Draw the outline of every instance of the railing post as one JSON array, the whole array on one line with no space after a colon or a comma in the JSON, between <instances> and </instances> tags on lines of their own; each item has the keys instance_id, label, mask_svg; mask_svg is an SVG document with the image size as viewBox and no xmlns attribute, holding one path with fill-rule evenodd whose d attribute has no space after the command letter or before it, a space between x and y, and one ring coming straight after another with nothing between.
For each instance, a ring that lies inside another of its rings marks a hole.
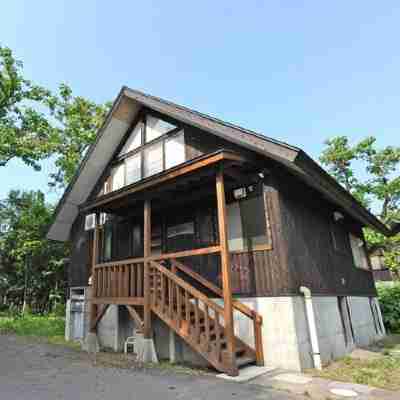
<instances>
[{"instance_id":1,"label":"railing post","mask_svg":"<svg viewBox=\"0 0 400 400\"><path fill-rule=\"evenodd\" d=\"M146 260L151 254L151 200L145 200L144 205L144 268L144 327L143 331L144 335L144 338L151 338L151 310L150 283L150 263Z\"/></svg>"},{"instance_id":2,"label":"railing post","mask_svg":"<svg viewBox=\"0 0 400 400\"><path fill-rule=\"evenodd\" d=\"M257 366L264 366L264 355L263 350L262 331L260 318L256 315L254 315L253 318L253 323L255 340L256 362Z\"/></svg>"},{"instance_id":3,"label":"railing post","mask_svg":"<svg viewBox=\"0 0 400 400\"><path fill-rule=\"evenodd\" d=\"M92 252L91 285L91 294L92 300L96 297L97 293L96 294L97 288L97 283L95 267L98 261L98 244L99 236L98 215L96 212L95 217L95 227L93 233L93 240L92 244L93 248ZM97 304L92 301L91 305L90 318L91 321L90 326L90 332L96 332L96 327L95 323L97 316L98 308Z\"/></svg>"},{"instance_id":4,"label":"railing post","mask_svg":"<svg viewBox=\"0 0 400 400\"><path fill-rule=\"evenodd\" d=\"M224 325L225 335L227 342L227 348L229 356L229 374L233 376L238 376L238 369L236 364L235 345L232 299L231 276L230 259L227 228L227 218L225 194L223 169L221 164L217 170L216 181L216 188L217 200L218 218L219 236L221 260L222 283L224 306Z\"/></svg>"}]
</instances>

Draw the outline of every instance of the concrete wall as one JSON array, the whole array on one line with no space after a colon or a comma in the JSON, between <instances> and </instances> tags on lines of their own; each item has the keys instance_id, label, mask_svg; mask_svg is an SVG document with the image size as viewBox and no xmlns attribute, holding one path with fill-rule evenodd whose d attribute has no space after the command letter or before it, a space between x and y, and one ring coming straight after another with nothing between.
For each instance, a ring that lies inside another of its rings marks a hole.
<instances>
[{"instance_id":1,"label":"concrete wall","mask_svg":"<svg viewBox=\"0 0 400 400\"><path fill-rule=\"evenodd\" d=\"M262 333L265 359L266 364L286 369L298 371L313 367L312 352L304 300L302 296L285 297L240 298L242 302L262 315L264 321ZM375 324L371 310L369 297L348 297L348 303L354 335L354 341L352 337L349 322L344 320L347 333L347 342L339 310L337 297L313 297L313 304L315 315L322 363L345 356L357 346L366 346L383 337L384 333L381 329L382 323L380 311L378 317L381 323ZM154 335L154 343L158 359L171 359L177 362L182 362L198 365L206 365L205 360L188 346L178 335L172 335L167 325L153 315L152 323ZM110 305L106 313L98 325L98 337L101 347L105 347L122 352L125 339L133 334L134 324L125 307ZM235 324L235 334L254 348L254 335L252 321L235 310L234 314Z\"/></svg>"},{"instance_id":2,"label":"concrete wall","mask_svg":"<svg viewBox=\"0 0 400 400\"><path fill-rule=\"evenodd\" d=\"M262 334L265 360L266 364L297 371L313 367L312 351L303 296L288 297L240 298L241 301L262 315L264 321ZM354 332L354 342L351 340L346 343L343 327L340 316L337 297L313 297L313 303L321 355L323 363L345 356L357 346L366 346L383 337L384 331L377 334L368 297L349 297L349 302L352 324ZM235 324L235 334L251 346L254 347L254 340L253 327L251 321L240 313L234 312Z\"/></svg>"}]
</instances>

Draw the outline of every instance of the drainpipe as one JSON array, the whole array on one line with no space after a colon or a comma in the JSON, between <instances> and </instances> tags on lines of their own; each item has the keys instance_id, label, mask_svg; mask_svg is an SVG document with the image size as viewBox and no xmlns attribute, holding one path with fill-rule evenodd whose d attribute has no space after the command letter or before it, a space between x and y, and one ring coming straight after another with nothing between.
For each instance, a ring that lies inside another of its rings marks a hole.
<instances>
[{"instance_id":1,"label":"drainpipe","mask_svg":"<svg viewBox=\"0 0 400 400\"><path fill-rule=\"evenodd\" d=\"M322 366L320 353L316 325L315 320L315 316L313 308L312 297L310 289L306 287L301 286L299 290L304 295L305 299L306 312L311 342L312 352L315 369L321 370Z\"/></svg>"}]
</instances>

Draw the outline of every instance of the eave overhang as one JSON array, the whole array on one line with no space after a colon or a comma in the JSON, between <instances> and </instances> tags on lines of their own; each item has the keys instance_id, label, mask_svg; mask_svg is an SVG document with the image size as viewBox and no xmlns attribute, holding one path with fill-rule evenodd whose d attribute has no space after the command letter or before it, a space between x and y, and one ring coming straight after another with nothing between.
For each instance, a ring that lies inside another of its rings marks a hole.
<instances>
[{"instance_id":1,"label":"eave overhang","mask_svg":"<svg viewBox=\"0 0 400 400\"><path fill-rule=\"evenodd\" d=\"M307 184L320 192L325 198L343 208L343 210L364 225L372 228L386 235L392 235L391 231L367 210L304 152L298 148L265 136L161 99L128 88L123 86L103 125L97 134L95 142L90 146L78 170L61 199L55 211L55 219L48 232L47 238L62 241L68 240L72 225L79 212L79 206L86 202L105 169L113 157L118 146L141 108L146 107L167 115L188 125L196 127L275 161L297 176Z\"/></svg>"}]
</instances>

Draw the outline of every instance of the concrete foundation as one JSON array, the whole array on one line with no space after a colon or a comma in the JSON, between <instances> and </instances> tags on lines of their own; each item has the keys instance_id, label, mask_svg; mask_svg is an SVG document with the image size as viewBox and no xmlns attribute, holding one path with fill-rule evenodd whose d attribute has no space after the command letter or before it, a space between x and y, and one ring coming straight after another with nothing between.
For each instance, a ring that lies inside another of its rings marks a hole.
<instances>
[{"instance_id":1,"label":"concrete foundation","mask_svg":"<svg viewBox=\"0 0 400 400\"><path fill-rule=\"evenodd\" d=\"M241 298L240 301L256 311L263 317L264 322L262 334L265 360L266 365L297 371L313 367L311 344L303 296L284 297ZM322 297L314 296L313 303L322 362L326 363L350 353L356 347L366 346L385 336L379 305L370 307L378 301L365 297L353 297L343 298L342 317L337 297ZM142 360L154 362L160 360L204 366L208 365L207 361L191 348L162 321L153 315L152 320L153 338L148 340L136 334L135 350ZM124 342L128 336L133 336L135 325L124 306L110 305L106 313L98 325L98 339L101 347L123 352ZM235 310L235 334L254 348L254 335L252 321Z\"/></svg>"},{"instance_id":2,"label":"concrete foundation","mask_svg":"<svg viewBox=\"0 0 400 400\"><path fill-rule=\"evenodd\" d=\"M311 345L303 296L285 297L241 298L242 302L262 315L264 322L262 335L263 340L265 363L280 368L298 371L308 368L313 368L313 363ZM349 353L357 346L366 346L382 338L385 334L384 329L377 328L370 306L370 299L366 297L349 297L348 301L351 317L351 323L354 333L354 340L346 340L345 331L343 327L339 310L337 297L313 297L313 302L321 356L323 363L342 357ZM254 347L254 336L252 322L237 312L234 312L235 326L235 334L251 346ZM381 319L380 310L378 319Z\"/></svg>"}]
</instances>

